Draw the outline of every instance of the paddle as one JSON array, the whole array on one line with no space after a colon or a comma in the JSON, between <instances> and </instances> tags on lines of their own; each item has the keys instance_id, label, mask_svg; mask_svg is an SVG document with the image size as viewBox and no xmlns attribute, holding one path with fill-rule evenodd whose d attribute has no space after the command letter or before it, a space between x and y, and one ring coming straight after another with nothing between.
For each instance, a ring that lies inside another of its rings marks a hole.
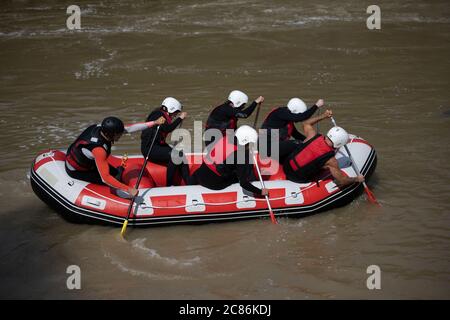
<instances>
[{"instance_id":1,"label":"paddle","mask_svg":"<svg viewBox=\"0 0 450 320\"><path fill-rule=\"evenodd\" d=\"M319 120L316 124L316 131L318 134L320 130L319 129L319 122L320 122ZM319 108L318 110L318 116L320 116L321 115L320 110Z\"/></svg>"},{"instance_id":2,"label":"paddle","mask_svg":"<svg viewBox=\"0 0 450 320\"><path fill-rule=\"evenodd\" d=\"M150 153L152 149L160 128L158 125L154 136L151 143L150 147L144 160L144 163L142 168L139 174L138 179L134 188L138 190L139 186L140 183L147 164ZM121 235L123 238L128 224L128 223L135 200L139 192L134 196L132 197L128 210L126 219L123 224L121 231Z\"/></svg>"},{"instance_id":3,"label":"paddle","mask_svg":"<svg viewBox=\"0 0 450 320\"><path fill-rule=\"evenodd\" d=\"M260 182L263 188L265 189L265 185L263 180L261 174L258 163L256 157L255 153L253 151L253 157L254 161L257 171ZM277 224L277 221L272 210L269 199L268 195L265 196L271 220L273 224Z\"/></svg>"},{"instance_id":4,"label":"paddle","mask_svg":"<svg viewBox=\"0 0 450 320\"><path fill-rule=\"evenodd\" d=\"M257 129L256 128L256 126L258 119L261 107L261 103L258 103L257 110L254 121L253 128Z\"/></svg>"},{"instance_id":5,"label":"paddle","mask_svg":"<svg viewBox=\"0 0 450 320\"><path fill-rule=\"evenodd\" d=\"M369 188L366 183L367 182L363 182L363 185L369 201L370 202L379 206L380 206L374 195ZM349 149L348 149L347 145L344 145L344 147L351 161L353 169L354 169L357 174L357 175L361 175L361 174L351 154ZM331 120L334 126L337 126L336 122L332 116L331 119Z\"/></svg>"}]
</instances>

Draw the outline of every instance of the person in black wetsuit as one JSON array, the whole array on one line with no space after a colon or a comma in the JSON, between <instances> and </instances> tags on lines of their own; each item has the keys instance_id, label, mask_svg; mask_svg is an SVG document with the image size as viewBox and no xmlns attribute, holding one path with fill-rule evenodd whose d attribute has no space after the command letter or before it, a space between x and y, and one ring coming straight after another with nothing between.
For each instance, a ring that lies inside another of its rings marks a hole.
<instances>
[{"instance_id":1,"label":"person in black wetsuit","mask_svg":"<svg viewBox=\"0 0 450 320\"><path fill-rule=\"evenodd\" d=\"M271 146L272 130L277 129L279 130L279 159L281 163L299 144L305 140L305 136L296 129L295 123L309 119L325 102L321 99L318 100L315 105L308 109L305 103L300 98L291 98L286 107L279 107L272 110L267 116L262 124L261 129L267 129L267 149L262 151L261 144L259 150L263 155L271 156Z\"/></svg>"},{"instance_id":2,"label":"person in black wetsuit","mask_svg":"<svg viewBox=\"0 0 450 320\"><path fill-rule=\"evenodd\" d=\"M268 189L260 189L252 185L249 181L257 180L253 171L253 165L251 161L251 152L248 147L250 143L256 144L258 137L256 130L246 125L240 127L236 130L235 135L228 134L224 136L218 141L214 145L204 157L202 165L194 173L190 178L189 184L199 184L210 189L217 190L223 189L234 183L239 182L241 187L254 195L258 197L268 195Z\"/></svg>"},{"instance_id":3,"label":"person in black wetsuit","mask_svg":"<svg viewBox=\"0 0 450 320\"><path fill-rule=\"evenodd\" d=\"M287 178L292 181L298 183L307 183L315 180L321 169L325 169L329 170L337 186L342 187L349 184L364 182L364 176L359 174L357 177L350 177L341 171L335 155L338 149L346 145L349 140L349 135L342 127L332 127L325 136L317 133L313 126L318 122L324 119L332 117L332 110L326 110L326 112L320 116L309 119L303 123L304 131L306 138L304 143L302 144L287 157L283 164L283 168Z\"/></svg>"},{"instance_id":4,"label":"person in black wetsuit","mask_svg":"<svg viewBox=\"0 0 450 320\"><path fill-rule=\"evenodd\" d=\"M221 105L218 106L212 110L207 120L205 130L212 129L219 129L224 137L227 129L236 130L238 118L246 118L250 116L259 104L260 105L264 100L264 97L260 96L248 107L244 109L245 106L248 102L248 96L244 93L238 90L234 90L229 95L227 101ZM205 141L205 145L207 146L216 140L213 137L209 140Z\"/></svg>"},{"instance_id":5,"label":"person in black wetsuit","mask_svg":"<svg viewBox=\"0 0 450 320\"><path fill-rule=\"evenodd\" d=\"M165 121L163 117L144 123L138 123L130 125L124 125L122 121L115 117L107 117L102 121L101 125L94 124L85 129L75 141L69 147L66 154L65 168L68 175L73 178L97 184L105 184L115 189L123 190L133 197L139 192L134 188L126 185L120 181L122 173L123 167L114 167L108 163L108 158L111 153L111 148L113 143L119 140L124 132L130 133L144 130L161 124Z\"/></svg>"},{"instance_id":6,"label":"person in black wetsuit","mask_svg":"<svg viewBox=\"0 0 450 320\"><path fill-rule=\"evenodd\" d=\"M181 155L183 159L182 164L174 164L172 157L172 147L166 143L166 136L178 127L187 114L186 112L181 112L182 106L179 101L171 97L167 97L162 103L160 108L156 109L149 114L146 121L151 121L163 116L167 122L161 125L153 147L149 156L149 160L156 163L162 164L167 166L166 185L170 186L174 185L174 179L176 171L179 171L184 182L187 183L189 176L189 168L183 154ZM141 135L141 151L144 156L146 156L156 131L156 126L143 131Z\"/></svg>"}]
</instances>

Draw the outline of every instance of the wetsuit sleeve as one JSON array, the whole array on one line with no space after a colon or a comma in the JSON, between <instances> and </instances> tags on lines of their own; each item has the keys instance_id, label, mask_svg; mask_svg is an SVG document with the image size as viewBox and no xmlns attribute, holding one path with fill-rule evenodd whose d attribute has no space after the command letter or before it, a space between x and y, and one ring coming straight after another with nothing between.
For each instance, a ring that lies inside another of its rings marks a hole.
<instances>
[{"instance_id":1,"label":"wetsuit sleeve","mask_svg":"<svg viewBox=\"0 0 450 320\"><path fill-rule=\"evenodd\" d=\"M298 122L306 120L310 118L315 112L318 108L316 105L314 105L306 111L302 113L296 114L291 113L288 108L281 108L277 113L277 115L281 120L288 121Z\"/></svg>"},{"instance_id":2,"label":"wetsuit sleeve","mask_svg":"<svg viewBox=\"0 0 450 320\"><path fill-rule=\"evenodd\" d=\"M306 139L306 137L300 132L299 132L295 126L293 126L293 130L292 135L294 138L294 139L301 140L302 140L302 141Z\"/></svg>"},{"instance_id":3,"label":"wetsuit sleeve","mask_svg":"<svg viewBox=\"0 0 450 320\"><path fill-rule=\"evenodd\" d=\"M257 104L254 100L251 105L245 109L243 110L236 109L235 108L236 112L234 115L235 117L240 118L246 118L250 116L253 112L257 106Z\"/></svg>"},{"instance_id":4,"label":"wetsuit sleeve","mask_svg":"<svg viewBox=\"0 0 450 320\"><path fill-rule=\"evenodd\" d=\"M261 196L262 190L254 186L250 183L249 178L252 174L253 166L250 164L239 164L237 165L236 166L236 172L240 185L243 189L247 190L259 196Z\"/></svg>"},{"instance_id":5,"label":"wetsuit sleeve","mask_svg":"<svg viewBox=\"0 0 450 320\"><path fill-rule=\"evenodd\" d=\"M109 165L107 161L107 155L104 149L100 147L97 147L92 150L95 160L96 165L102 180L104 183L114 188L123 190L128 192L129 187L115 179L114 177L110 175L109 170Z\"/></svg>"},{"instance_id":6,"label":"wetsuit sleeve","mask_svg":"<svg viewBox=\"0 0 450 320\"><path fill-rule=\"evenodd\" d=\"M153 127L156 123L155 121L150 121L146 122L138 123L127 125L125 125L125 130L127 133L131 133L145 130L145 129Z\"/></svg>"},{"instance_id":7,"label":"wetsuit sleeve","mask_svg":"<svg viewBox=\"0 0 450 320\"><path fill-rule=\"evenodd\" d=\"M172 124L165 123L160 126L160 130L164 132L169 133L173 131L182 121L183 119L182 120L179 116L178 118L171 123Z\"/></svg>"}]
</instances>

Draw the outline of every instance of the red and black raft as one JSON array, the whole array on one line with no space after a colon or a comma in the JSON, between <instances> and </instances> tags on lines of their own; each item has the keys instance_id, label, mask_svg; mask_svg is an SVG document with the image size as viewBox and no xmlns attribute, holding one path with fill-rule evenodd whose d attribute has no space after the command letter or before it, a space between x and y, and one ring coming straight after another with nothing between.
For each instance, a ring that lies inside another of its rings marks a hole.
<instances>
[{"instance_id":1,"label":"red and black raft","mask_svg":"<svg viewBox=\"0 0 450 320\"><path fill-rule=\"evenodd\" d=\"M267 205L264 198L255 198L245 192L237 183L219 191L211 190L198 185L165 187L166 167L149 162L140 185L139 196L134 206L129 225L144 226L167 224L223 221L264 217L268 217ZM62 150L46 150L38 155L33 162L30 176L33 190L43 201L70 221L85 222L98 222L122 225L127 213L130 201L108 186L94 184L74 179L67 175L64 165L66 155ZM362 184L354 184L341 188L337 187L328 171L322 171L314 182L300 184L286 180L282 167L273 162L269 163L260 160L260 165L266 186L270 191L270 202L276 217L286 216L301 217L348 204L362 192ZM362 138L352 136L348 147L358 168L367 180L376 168L377 157L374 148ZM122 180L130 186L134 185L143 162L143 156L130 156ZM353 177L357 174L352 168L350 160L343 147L336 154L340 167L345 174ZM187 154L191 173L198 168L202 154ZM110 156L109 160L112 165L119 166L121 162L121 157ZM260 182L255 180L254 185L261 188Z\"/></svg>"}]
</instances>

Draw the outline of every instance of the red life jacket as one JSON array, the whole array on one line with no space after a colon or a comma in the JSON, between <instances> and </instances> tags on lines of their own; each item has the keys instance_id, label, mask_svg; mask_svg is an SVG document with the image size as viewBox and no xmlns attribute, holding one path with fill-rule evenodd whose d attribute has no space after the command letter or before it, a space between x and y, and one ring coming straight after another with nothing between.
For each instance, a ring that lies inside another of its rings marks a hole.
<instances>
[{"instance_id":1,"label":"red life jacket","mask_svg":"<svg viewBox=\"0 0 450 320\"><path fill-rule=\"evenodd\" d=\"M266 117L261 128L264 129L279 129L279 137L280 141L282 141L289 140L292 135L294 128L294 122L292 121L288 122L284 127L278 128L274 128L270 126L270 119L269 119L274 111L276 111L281 107L277 107L273 109L272 109Z\"/></svg>"},{"instance_id":2,"label":"red life jacket","mask_svg":"<svg viewBox=\"0 0 450 320\"><path fill-rule=\"evenodd\" d=\"M219 129L225 137L226 132L226 129L231 129L236 130L237 128L237 118L233 116L226 121L218 120L215 118L215 114L217 109L223 106L224 105L220 105L213 109L210 114L208 118L205 126L205 130L213 128L218 129Z\"/></svg>"},{"instance_id":3,"label":"red life jacket","mask_svg":"<svg viewBox=\"0 0 450 320\"><path fill-rule=\"evenodd\" d=\"M297 149L293 155L288 158L289 164L292 170L300 177L306 180L313 177L324 166L327 161L335 155L335 150L326 143L325 136L318 134L303 144Z\"/></svg>"},{"instance_id":4,"label":"red life jacket","mask_svg":"<svg viewBox=\"0 0 450 320\"><path fill-rule=\"evenodd\" d=\"M218 167L224 165L227 158L234 152L238 150L237 144L234 144L234 139L231 137L223 136L203 158L203 162L207 165L207 167L219 176L222 176ZM233 142L228 141L232 140Z\"/></svg>"},{"instance_id":5,"label":"red life jacket","mask_svg":"<svg viewBox=\"0 0 450 320\"><path fill-rule=\"evenodd\" d=\"M280 130L280 136L281 140L288 140L292 135L294 128L294 124L291 120L287 125L287 134L286 138L283 139L284 135L282 134L284 129Z\"/></svg>"},{"instance_id":6,"label":"red life jacket","mask_svg":"<svg viewBox=\"0 0 450 320\"><path fill-rule=\"evenodd\" d=\"M105 139L101 134L101 126L97 125L92 125L83 131L73 144L69 146L66 157L66 162L76 170L81 171L85 171L96 170L96 166L95 159L90 159L83 153L82 149L85 149L91 152L94 148L100 147L104 149L109 157L111 150L111 142Z\"/></svg>"}]
</instances>

